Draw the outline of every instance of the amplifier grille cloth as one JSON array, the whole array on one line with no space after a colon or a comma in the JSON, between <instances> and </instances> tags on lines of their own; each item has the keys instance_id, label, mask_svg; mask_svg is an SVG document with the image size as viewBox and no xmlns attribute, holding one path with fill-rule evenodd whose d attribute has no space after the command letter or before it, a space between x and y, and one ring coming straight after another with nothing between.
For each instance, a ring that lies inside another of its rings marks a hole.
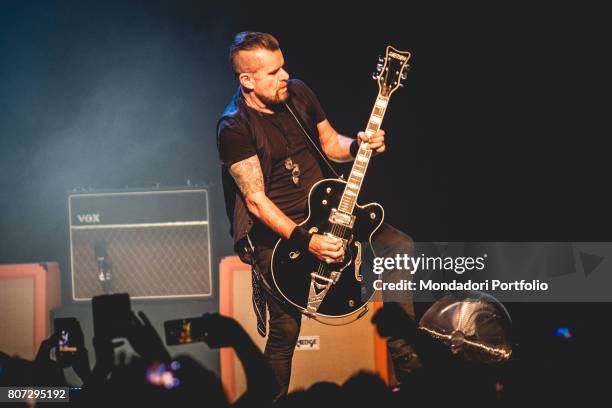
<instances>
[{"instance_id":1,"label":"amplifier grille cloth","mask_svg":"<svg viewBox=\"0 0 612 408\"><path fill-rule=\"evenodd\" d=\"M97 241L107 242L107 260L112 264L112 276L111 283L113 292L127 292L132 297L163 297L211 295L211 284L209 280L208 225L174 225L170 226L124 227L84 229L72 230L74 294L76 299L86 299L105 292L98 278L98 270L94 248Z\"/></svg>"}]
</instances>

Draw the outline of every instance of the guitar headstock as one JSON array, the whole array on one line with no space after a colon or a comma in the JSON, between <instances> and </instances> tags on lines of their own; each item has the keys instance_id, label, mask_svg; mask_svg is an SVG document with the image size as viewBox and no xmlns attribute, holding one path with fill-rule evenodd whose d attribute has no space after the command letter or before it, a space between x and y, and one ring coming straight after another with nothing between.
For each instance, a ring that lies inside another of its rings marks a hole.
<instances>
[{"instance_id":1,"label":"guitar headstock","mask_svg":"<svg viewBox=\"0 0 612 408\"><path fill-rule=\"evenodd\" d=\"M380 57L376 72L373 73L373 79L377 80L379 87L379 95L386 97L390 97L393 92L401 86L403 86L401 81L405 79L407 75L407 71L409 67L408 62L411 57L411 53L407 51L400 51L390 46L386 46L386 53L384 58Z\"/></svg>"}]
</instances>

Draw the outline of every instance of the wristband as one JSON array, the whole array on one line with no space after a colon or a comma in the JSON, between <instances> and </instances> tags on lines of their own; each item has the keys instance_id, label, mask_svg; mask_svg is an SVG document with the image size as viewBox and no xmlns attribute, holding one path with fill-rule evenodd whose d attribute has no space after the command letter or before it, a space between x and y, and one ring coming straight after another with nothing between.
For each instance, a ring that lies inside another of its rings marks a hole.
<instances>
[{"instance_id":1,"label":"wristband","mask_svg":"<svg viewBox=\"0 0 612 408\"><path fill-rule=\"evenodd\" d=\"M312 235L303 227L298 225L294 229L290 235L289 240L298 244L300 248L304 250L308 250L310 241L312 239Z\"/></svg>"},{"instance_id":2,"label":"wristband","mask_svg":"<svg viewBox=\"0 0 612 408\"><path fill-rule=\"evenodd\" d=\"M350 145L349 150L350 153L353 158L356 158L359 148L359 144L357 139L354 139Z\"/></svg>"}]
</instances>

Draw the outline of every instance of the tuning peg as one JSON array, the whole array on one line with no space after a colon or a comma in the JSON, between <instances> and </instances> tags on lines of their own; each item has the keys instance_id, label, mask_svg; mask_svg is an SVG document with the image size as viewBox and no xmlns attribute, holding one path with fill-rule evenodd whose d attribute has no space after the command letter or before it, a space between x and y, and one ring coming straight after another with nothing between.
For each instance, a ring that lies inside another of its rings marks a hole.
<instances>
[{"instance_id":1,"label":"tuning peg","mask_svg":"<svg viewBox=\"0 0 612 408\"><path fill-rule=\"evenodd\" d=\"M377 64L376 70L379 72L381 72L383 68L383 64Z\"/></svg>"},{"instance_id":2,"label":"tuning peg","mask_svg":"<svg viewBox=\"0 0 612 408\"><path fill-rule=\"evenodd\" d=\"M383 59L382 55L378 55L378 61L381 63L385 62L384 61L384 57Z\"/></svg>"},{"instance_id":3,"label":"tuning peg","mask_svg":"<svg viewBox=\"0 0 612 408\"><path fill-rule=\"evenodd\" d=\"M378 80L379 76L379 73L377 72L373 72L372 75L372 79L374 80Z\"/></svg>"},{"instance_id":4,"label":"tuning peg","mask_svg":"<svg viewBox=\"0 0 612 408\"><path fill-rule=\"evenodd\" d=\"M401 75L401 79L404 80L407 78L407 72L405 71L403 71Z\"/></svg>"},{"instance_id":5,"label":"tuning peg","mask_svg":"<svg viewBox=\"0 0 612 408\"><path fill-rule=\"evenodd\" d=\"M401 82L400 81L399 86L400 88L404 88L404 84Z\"/></svg>"}]
</instances>

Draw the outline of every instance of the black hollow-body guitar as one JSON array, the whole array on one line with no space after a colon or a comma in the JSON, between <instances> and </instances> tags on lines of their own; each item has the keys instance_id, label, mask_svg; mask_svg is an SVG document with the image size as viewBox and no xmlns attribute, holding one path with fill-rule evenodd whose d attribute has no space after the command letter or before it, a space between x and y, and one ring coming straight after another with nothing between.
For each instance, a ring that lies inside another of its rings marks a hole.
<instances>
[{"instance_id":1,"label":"black hollow-body guitar","mask_svg":"<svg viewBox=\"0 0 612 408\"><path fill-rule=\"evenodd\" d=\"M313 233L330 235L342 239L345 255L343 262L329 264L318 259L310 252L297 247L296 243L282 239L277 242L272 255L271 268L274 287L286 302L308 316L315 318L336 319L360 316L373 292L367 290L363 283L369 281L364 275L367 269L363 267L363 252L384 219L384 210L378 202L362 205L356 203L372 152L364 141L360 146L348 179L325 179L318 182L311 188L308 199L308 217L301 225ZM379 130L392 93L401 86L401 80L405 78L411 54L387 45L385 57L380 59L373 77L378 82L379 90L365 133L371 137Z\"/></svg>"}]
</instances>

